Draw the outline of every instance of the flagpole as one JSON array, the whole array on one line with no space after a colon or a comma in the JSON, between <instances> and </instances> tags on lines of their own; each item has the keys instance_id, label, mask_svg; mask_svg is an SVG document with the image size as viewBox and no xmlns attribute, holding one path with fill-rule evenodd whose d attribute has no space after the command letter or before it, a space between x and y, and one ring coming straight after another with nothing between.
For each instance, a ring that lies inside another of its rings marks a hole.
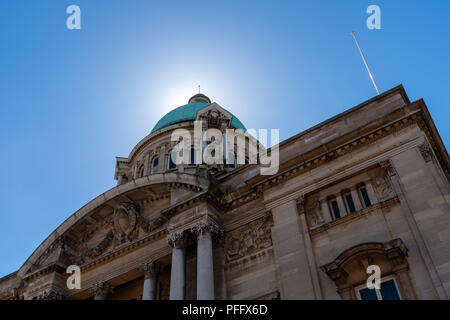
<instances>
[{"instance_id":1,"label":"flagpole","mask_svg":"<svg viewBox=\"0 0 450 320\"><path fill-rule=\"evenodd\" d=\"M376 90L379 96L380 92L374 77L371 71L363 53L358 41L356 37L355 32L352 32L352 35L355 41L360 53L365 65L371 79Z\"/></svg>"}]
</instances>

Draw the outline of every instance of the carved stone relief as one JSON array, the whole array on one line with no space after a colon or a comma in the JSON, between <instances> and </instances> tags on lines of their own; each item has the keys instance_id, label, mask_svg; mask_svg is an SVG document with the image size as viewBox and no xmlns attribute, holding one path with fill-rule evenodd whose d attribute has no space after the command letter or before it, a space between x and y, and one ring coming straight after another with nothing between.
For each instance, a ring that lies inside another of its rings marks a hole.
<instances>
[{"instance_id":1,"label":"carved stone relief","mask_svg":"<svg viewBox=\"0 0 450 320\"><path fill-rule=\"evenodd\" d=\"M313 227L324 223L324 219L320 202L317 198L313 200L311 204L306 207L306 214L308 223L310 227Z\"/></svg>"},{"instance_id":2,"label":"carved stone relief","mask_svg":"<svg viewBox=\"0 0 450 320\"><path fill-rule=\"evenodd\" d=\"M430 145L426 142L419 146L419 150L422 156L426 162L428 162L432 160L432 151Z\"/></svg>"},{"instance_id":3,"label":"carved stone relief","mask_svg":"<svg viewBox=\"0 0 450 320\"><path fill-rule=\"evenodd\" d=\"M372 184L379 201L384 201L394 197L395 196L395 192L390 182L390 179L383 174L380 174L374 178L372 182Z\"/></svg>"},{"instance_id":4,"label":"carved stone relief","mask_svg":"<svg viewBox=\"0 0 450 320\"><path fill-rule=\"evenodd\" d=\"M271 227L273 226L272 215L267 215L261 218L236 229L226 234L225 239L225 247L226 261L228 262L251 254L258 251L272 246Z\"/></svg>"}]
</instances>

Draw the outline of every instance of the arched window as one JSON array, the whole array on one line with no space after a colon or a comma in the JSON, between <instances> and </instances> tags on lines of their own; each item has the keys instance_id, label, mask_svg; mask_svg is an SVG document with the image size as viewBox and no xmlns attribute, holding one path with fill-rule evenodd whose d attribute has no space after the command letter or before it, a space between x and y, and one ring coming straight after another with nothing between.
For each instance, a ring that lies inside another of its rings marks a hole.
<instances>
[{"instance_id":1,"label":"arched window","mask_svg":"<svg viewBox=\"0 0 450 320\"><path fill-rule=\"evenodd\" d=\"M157 157L155 157L152 162L152 165L151 174L154 174L155 173L159 163L159 158Z\"/></svg>"},{"instance_id":2,"label":"arched window","mask_svg":"<svg viewBox=\"0 0 450 320\"><path fill-rule=\"evenodd\" d=\"M175 169L176 167L176 153L175 151L170 151L172 152L169 152L168 163L168 167L169 171L171 169Z\"/></svg>"},{"instance_id":3,"label":"arched window","mask_svg":"<svg viewBox=\"0 0 450 320\"><path fill-rule=\"evenodd\" d=\"M144 176L144 171L145 173L144 169L144 165L141 165L138 172L138 176L139 178Z\"/></svg>"},{"instance_id":4,"label":"arched window","mask_svg":"<svg viewBox=\"0 0 450 320\"><path fill-rule=\"evenodd\" d=\"M402 240L398 238L385 243L362 243L352 247L344 251L332 261L320 267L330 278L336 284L336 288L338 293L342 299L349 300L359 299L364 300L396 300L403 299L412 300L416 299L415 291L409 275L408 250ZM380 270L380 289L368 288L367 283L369 266L377 266Z\"/></svg>"}]
</instances>

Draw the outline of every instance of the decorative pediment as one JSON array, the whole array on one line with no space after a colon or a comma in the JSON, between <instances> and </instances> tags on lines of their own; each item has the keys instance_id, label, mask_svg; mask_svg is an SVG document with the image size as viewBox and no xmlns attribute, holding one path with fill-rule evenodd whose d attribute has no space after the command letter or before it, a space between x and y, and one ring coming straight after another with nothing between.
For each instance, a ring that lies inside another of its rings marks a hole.
<instances>
[{"instance_id":1,"label":"decorative pediment","mask_svg":"<svg viewBox=\"0 0 450 320\"><path fill-rule=\"evenodd\" d=\"M214 103L197 112L196 121L204 121L204 126L207 127L203 129L210 128L217 128L223 132L230 127L233 116L231 114L216 103Z\"/></svg>"}]
</instances>

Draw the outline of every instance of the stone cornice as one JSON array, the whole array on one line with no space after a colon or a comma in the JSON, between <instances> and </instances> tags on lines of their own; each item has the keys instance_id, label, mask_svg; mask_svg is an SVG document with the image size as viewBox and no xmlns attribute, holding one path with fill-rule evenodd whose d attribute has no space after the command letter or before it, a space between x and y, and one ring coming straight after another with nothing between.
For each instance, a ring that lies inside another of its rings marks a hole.
<instances>
[{"instance_id":1,"label":"stone cornice","mask_svg":"<svg viewBox=\"0 0 450 320\"><path fill-rule=\"evenodd\" d=\"M301 161L308 156L303 154L300 158L300 163L295 164L273 176L269 176L263 180L253 183L249 182L249 186L243 188L247 188L248 192L242 192L242 188L226 196L227 204L230 208L234 208L260 197L264 191L278 184L330 162L335 160L349 153L364 147L378 140L405 128L416 124L424 131L429 141L434 141L434 137L428 128L427 122L431 121L426 115L424 111L425 107L423 101L419 100L408 106L408 109L415 109L406 114L403 108L395 111L386 117L393 117L397 118L381 127L379 126L356 139L351 140L335 148L327 147L328 144L333 145L334 141L329 142L327 145L323 145L308 153L317 154L317 150L324 150L323 153L305 161ZM436 149L436 144L430 143L439 161L443 167L446 175L450 181L449 170L447 165L448 161L448 155L443 156L441 150ZM374 123L378 122L379 118L372 123L368 124L367 127L374 127Z\"/></svg>"},{"instance_id":2,"label":"stone cornice","mask_svg":"<svg viewBox=\"0 0 450 320\"><path fill-rule=\"evenodd\" d=\"M23 278L24 281L27 282L31 281L37 278L39 278L50 273L55 272L62 274L66 272L66 268L68 267L58 262L56 262L49 265L43 267L35 271Z\"/></svg>"},{"instance_id":3,"label":"stone cornice","mask_svg":"<svg viewBox=\"0 0 450 320\"><path fill-rule=\"evenodd\" d=\"M161 210L161 214L168 219L172 218L172 217L181 212L193 207L198 204L202 202L206 202L212 206L219 211L223 211L225 207L223 204L222 199L214 196L208 191L203 191L197 194L190 198L168 207L168 208Z\"/></svg>"}]
</instances>

